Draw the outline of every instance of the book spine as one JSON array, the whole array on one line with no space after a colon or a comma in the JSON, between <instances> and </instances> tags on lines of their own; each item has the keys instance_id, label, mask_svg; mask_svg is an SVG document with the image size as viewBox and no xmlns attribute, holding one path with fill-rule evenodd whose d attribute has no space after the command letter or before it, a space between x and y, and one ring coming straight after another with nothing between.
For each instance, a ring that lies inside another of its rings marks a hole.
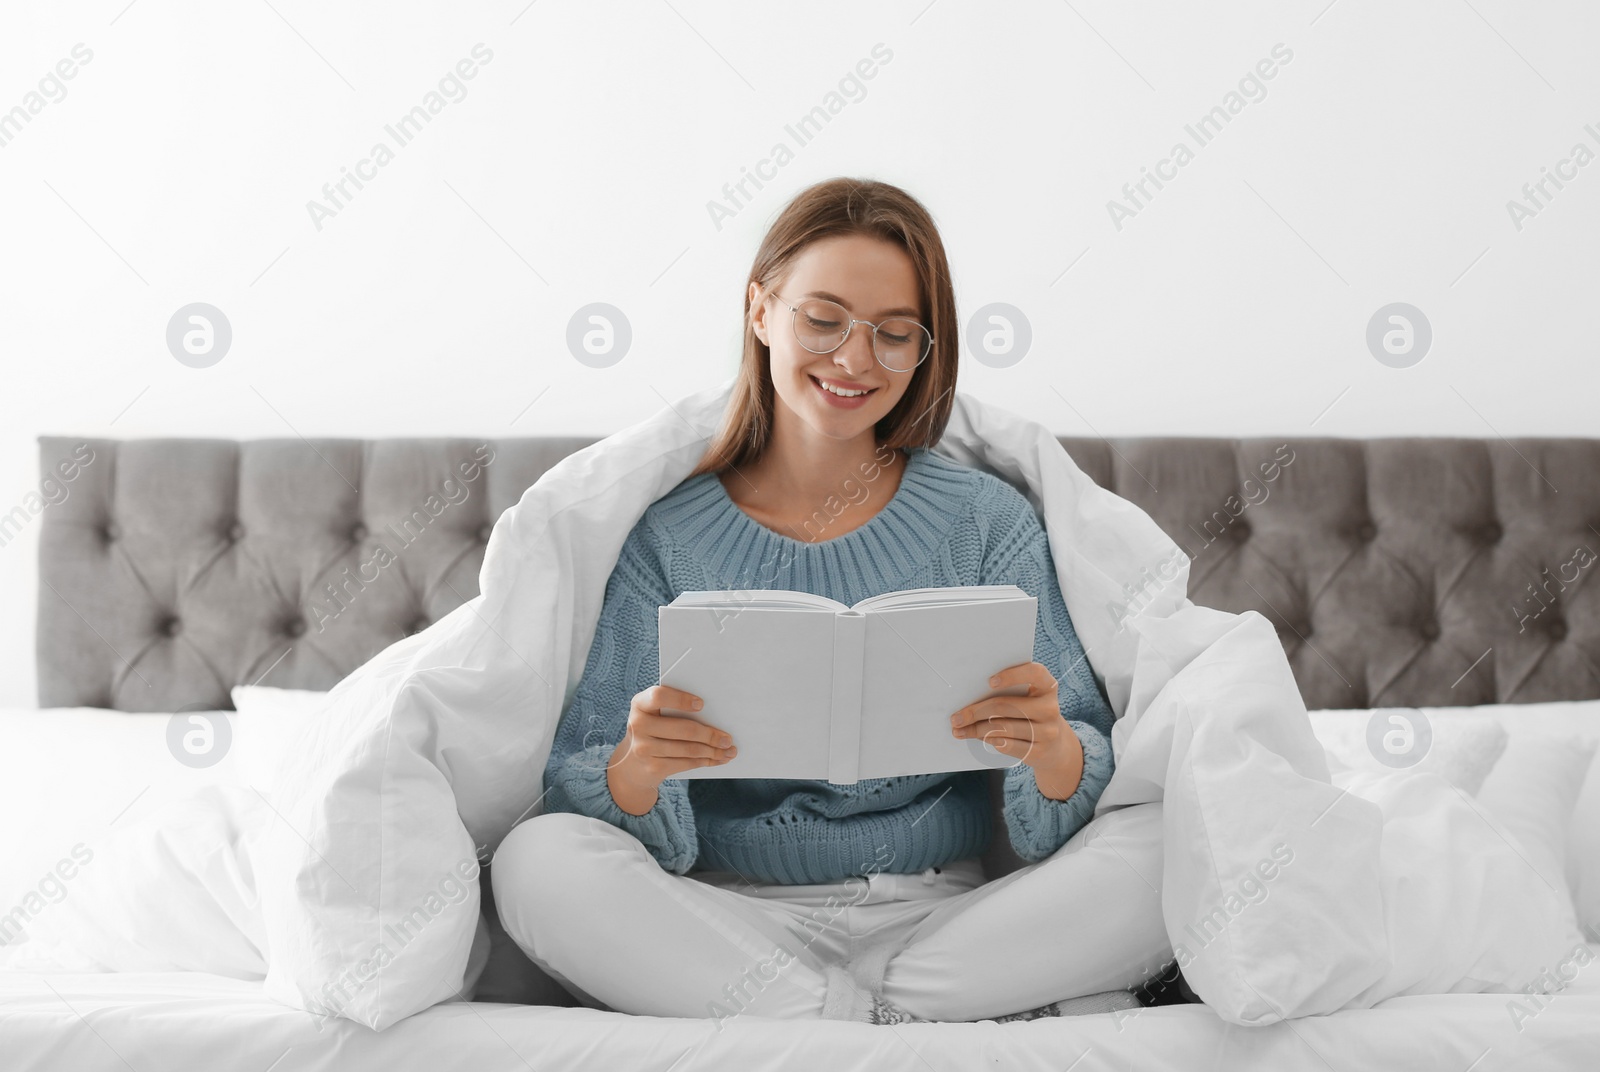
<instances>
[{"instance_id":1,"label":"book spine","mask_svg":"<svg viewBox=\"0 0 1600 1072\"><path fill-rule=\"evenodd\" d=\"M866 616L856 609L836 612L832 664L833 680L829 745L829 781L836 784L852 784L857 783L860 759L861 716Z\"/></svg>"}]
</instances>

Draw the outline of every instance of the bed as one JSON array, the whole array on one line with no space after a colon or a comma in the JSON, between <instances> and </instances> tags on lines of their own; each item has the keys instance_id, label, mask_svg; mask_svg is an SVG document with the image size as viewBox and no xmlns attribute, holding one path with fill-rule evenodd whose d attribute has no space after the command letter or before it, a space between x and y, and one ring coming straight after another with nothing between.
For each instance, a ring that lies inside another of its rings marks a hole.
<instances>
[{"instance_id":1,"label":"bed","mask_svg":"<svg viewBox=\"0 0 1600 1072\"><path fill-rule=\"evenodd\" d=\"M39 710L0 712L10 747L0 765L19 844L0 886L0 913L16 904L78 837L115 825L202 785L250 786L250 728L237 714L217 714L239 746L207 766L175 762L169 736L173 713L230 712L235 685L325 691L377 652L472 599L494 520L558 460L594 441L582 438L382 440L112 440L53 437L40 440L41 472L70 491L42 517L37 639ZM1520 708L1599 722L1600 599L1589 563L1600 546L1600 439L1284 439L1061 439L1093 480L1142 507L1191 556L1191 599L1225 611L1257 611L1275 625L1308 708L1360 717L1375 709L1483 710L1515 728ZM910 1024L891 1028L741 1018L729 1024L633 1016L582 1007L558 989L522 977L524 1004L512 989L436 1006L378 1033L344 1020L323 1021L265 999L255 981L196 972L0 973L0 1066L8 1068L486 1068L974 1068L1207 1068L1238 1064L1303 1068L1589 1068L1600 1062L1600 969L1582 968L1559 992L1524 998L1503 993L1425 995L1248 1030L1225 1023L1199 1004L1014 1024ZM378 532L407 550L394 564L376 566L368 550ZM984 857L991 877L1020 865L1001 842ZM449 492L445 482L476 458L480 477ZM1600 795L1591 775L1575 808L1581 815ZM1575 830L1572 854L1594 848Z\"/></svg>"}]
</instances>

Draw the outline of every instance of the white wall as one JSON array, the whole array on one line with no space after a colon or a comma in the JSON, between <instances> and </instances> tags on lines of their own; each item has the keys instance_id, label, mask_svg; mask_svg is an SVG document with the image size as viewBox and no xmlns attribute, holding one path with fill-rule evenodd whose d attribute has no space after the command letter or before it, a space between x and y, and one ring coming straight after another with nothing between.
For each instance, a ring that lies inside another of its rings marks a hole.
<instances>
[{"instance_id":1,"label":"white wall","mask_svg":"<svg viewBox=\"0 0 1600 1072\"><path fill-rule=\"evenodd\" d=\"M1028 356L1003 369L963 356L962 388L1071 434L1595 435L1597 388L1592 318L1600 254L1600 166L1586 166L1518 229L1506 204L1580 145L1600 153L1600 16L1591 4L1349 0L1220 5L1027 2L748 5L712 0L325 5L296 0L221 5L184 0L57 4L31 0L0 12L0 111L16 106L81 42L93 56L0 150L0 355L0 513L34 486L37 434L222 436L609 433L732 371L743 280L763 228L790 194L816 179L850 173L901 183L934 211L954 263L962 318L996 301L1022 309L1034 332ZM31 704L37 520L0 550L0 705ZM307 208L480 42L493 56L410 144L318 229ZM1252 102L1118 230L1106 205L1160 160L1278 44L1292 53ZM826 128L719 230L706 208L879 46L890 54ZM627 358L607 369L588 368L566 351L565 324L578 307L601 300L623 309L635 333ZM1366 348L1367 320L1391 301L1420 307L1436 333L1430 353L1412 368L1385 367ZM233 327L232 349L208 369L181 365L165 346L168 319L192 301L218 306Z\"/></svg>"}]
</instances>

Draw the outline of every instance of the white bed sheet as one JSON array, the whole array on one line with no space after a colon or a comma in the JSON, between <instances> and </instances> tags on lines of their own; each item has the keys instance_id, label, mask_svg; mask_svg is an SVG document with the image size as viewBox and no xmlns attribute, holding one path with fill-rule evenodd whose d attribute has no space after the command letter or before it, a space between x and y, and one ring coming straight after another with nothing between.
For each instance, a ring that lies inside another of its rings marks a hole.
<instances>
[{"instance_id":1,"label":"white bed sheet","mask_svg":"<svg viewBox=\"0 0 1600 1072\"><path fill-rule=\"evenodd\" d=\"M1597 959L1518 1030L1507 1010L1512 994L1437 995L1393 998L1374 1007L1250 1028L1228 1025L1203 1006L1189 1005L1018 1023L867 1025L738 1017L721 1029L704 1020L628 1016L582 1008L456 1003L434 1006L379 1033L340 1018L318 1026L314 1017L263 998L260 984L195 973L70 975L0 974L0 1066L10 1072L204 1070L336 1070L348 1072L469 1068L479 1072L557 1072L609 1068L685 1072L692 1069L807 1069L936 1072L990 1068L1089 1071L1095 1069L1181 1070L1251 1068L1337 1070L1579 1070L1600 1067L1600 964Z\"/></svg>"}]
</instances>

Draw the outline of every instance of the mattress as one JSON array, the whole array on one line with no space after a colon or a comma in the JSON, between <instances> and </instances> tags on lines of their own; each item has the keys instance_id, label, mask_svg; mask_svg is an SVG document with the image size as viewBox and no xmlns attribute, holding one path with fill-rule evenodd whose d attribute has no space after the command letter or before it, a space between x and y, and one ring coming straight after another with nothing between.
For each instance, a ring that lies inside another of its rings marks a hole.
<instances>
[{"instance_id":1,"label":"mattress","mask_svg":"<svg viewBox=\"0 0 1600 1072\"><path fill-rule=\"evenodd\" d=\"M326 1023L263 998L257 983L194 973L66 975L0 974L0 1063L7 1071L54 1070L260 1069L264 1072L470 1068L478 1072L612 1068L681 1072L691 1069L827 1069L831 1072L1000 1068L1185 1070L1223 1068L1394 1070L1592 1069L1600 1066L1600 971L1584 970L1564 992L1540 1000L1541 1009L1518 1024L1507 1010L1513 994L1434 995L1390 999L1374 1007L1249 1029L1226 1024L1201 1005L1166 1006L1124 1013L1007 1023L870 1025L738 1017L719 1028L711 1021L631 1016L588 1009L457 1002L438 1005L378 1033L342 1019Z\"/></svg>"}]
</instances>

